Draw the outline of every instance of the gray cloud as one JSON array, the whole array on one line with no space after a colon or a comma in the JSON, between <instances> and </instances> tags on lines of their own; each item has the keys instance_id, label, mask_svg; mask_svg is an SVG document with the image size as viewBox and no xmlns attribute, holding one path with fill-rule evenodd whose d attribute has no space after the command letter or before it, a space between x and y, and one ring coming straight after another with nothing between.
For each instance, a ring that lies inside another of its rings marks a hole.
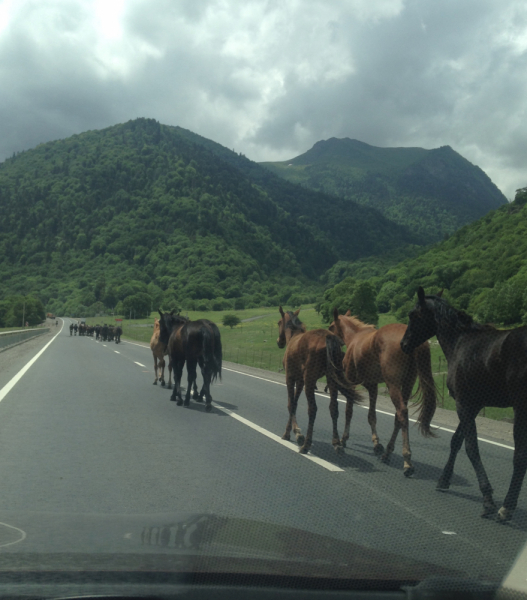
<instances>
[{"instance_id":1,"label":"gray cloud","mask_svg":"<svg viewBox=\"0 0 527 600\"><path fill-rule=\"evenodd\" d=\"M527 10L520 0L416 0L398 1L342 0L329 3L317 0L226 0L220 1L126 0L111 2L79 0L23 0L3 4L0 14L0 114L4 125L0 143L0 159L39 143L145 116L188 128L258 160L285 160L305 151L315 142L332 136L356 138L371 144L434 147L447 144L484 169L508 197L527 182L523 165L527 140L525 109L527 90Z\"/></svg>"}]
</instances>

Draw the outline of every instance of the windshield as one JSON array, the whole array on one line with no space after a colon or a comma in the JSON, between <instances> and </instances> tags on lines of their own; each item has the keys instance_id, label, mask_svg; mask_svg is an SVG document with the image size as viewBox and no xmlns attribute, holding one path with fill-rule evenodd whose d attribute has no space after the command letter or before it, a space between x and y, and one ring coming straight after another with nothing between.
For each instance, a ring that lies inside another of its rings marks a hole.
<instances>
[{"instance_id":1,"label":"windshield","mask_svg":"<svg viewBox=\"0 0 527 600\"><path fill-rule=\"evenodd\" d=\"M525 375L527 304L526 188L523 160L524 7L518 3L354 2L95 2L3 2L0 7L1 107L6 127L0 143L0 471L2 486L0 509L0 583L19 573L115 574L228 577L332 588L398 590L437 576L500 584L526 544L527 500L522 485L527 463Z\"/></svg>"}]
</instances>

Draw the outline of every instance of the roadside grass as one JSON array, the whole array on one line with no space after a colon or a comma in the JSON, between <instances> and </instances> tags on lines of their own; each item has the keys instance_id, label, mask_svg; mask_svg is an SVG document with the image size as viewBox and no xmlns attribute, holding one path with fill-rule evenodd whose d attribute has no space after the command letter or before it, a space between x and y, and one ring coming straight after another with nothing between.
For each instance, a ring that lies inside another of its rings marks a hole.
<instances>
[{"instance_id":1,"label":"roadside grass","mask_svg":"<svg viewBox=\"0 0 527 600\"><path fill-rule=\"evenodd\" d=\"M281 373L284 350L279 349L277 345L279 312L277 307L269 307L241 310L199 312L194 310L181 313L193 320L204 318L213 321L220 327L224 360L239 364ZM119 316L86 318L86 324L106 323L115 324L114 318L122 318L123 338L148 344L152 335L154 320L159 313L152 313L148 319L129 320ZM439 407L450 410L456 410L455 401L450 397L446 385L447 362L435 337L431 339L431 351L432 371L437 392ZM299 316L308 329L327 328L329 324L324 322L311 304L302 307ZM482 416L498 420L514 418L512 408L506 409L487 407L480 412ZM222 319L225 314L235 314L242 322L234 328L223 326ZM395 317L389 313L379 315L378 327L396 322ZM359 385L359 390L367 401L366 391ZM387 393L385 386L380 384L379 393ZM319 383L319 389L324 387L325 377ZM419 386L417 381L414 388L414 394Z\"/></svg>"}]
</instances>

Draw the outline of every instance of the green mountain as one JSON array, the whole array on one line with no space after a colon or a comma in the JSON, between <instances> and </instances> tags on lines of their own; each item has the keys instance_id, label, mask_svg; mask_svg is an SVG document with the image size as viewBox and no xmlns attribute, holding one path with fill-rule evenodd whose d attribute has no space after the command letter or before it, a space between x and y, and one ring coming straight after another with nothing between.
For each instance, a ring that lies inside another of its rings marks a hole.
<instances>
[{"instance_id":1,"label":"green mountain","mask_svg":"<svg viewBox=\"0 0 527 600\"><path fill-rule=\"evenodd\" d=\"M261 164L274 173L293 183L301 184L307 188L338 196L368 206L376 208L393 221L407 226L430 242L437 241L507 202L505 197L482 170L465 159L448 146L430 150L419 148L378 148L350 138L340 139L333 138L317 143L306 153L285 162L267 162Z\"/></svg>"},{"instance_id":2,"label":"green mountain","mask_svg":"<svg viewBox=\"0 0 527 600\"><path fill-rule=\"evenodd\" d=\"M515 201L492 212L459 230L447 240L410 259L403 261L375 280L378 288L377 305L383 311L391 310L396 312L403 320L415 303L417 286L421 285L428 293L437 293L441 288L445 290L444 295L457 307L466 311L480 321L507 325L527 321L527 187L517 191Z\"/></svg>"},{"instance_id":3,"label":"green mountain","mask_svg":"<svg viewBox=\"0 0 527 600\"><path fill-rule=\"evenodd\" d=\"M422 241L404 227L392 223L376 210L287 183L248 159L180 128L164 126L151 119L139 119L99 131L91 131L63 140L47 143L8 159L0 165L0 274L3 282L1 295L36 293L53 313L87 313L115 307L119 302L140 312L159 303L208 308L285 302L293 295L300 302L312 301L320 291L318 277L338 260L352 260Z\"/></svg>"}]
</instances>

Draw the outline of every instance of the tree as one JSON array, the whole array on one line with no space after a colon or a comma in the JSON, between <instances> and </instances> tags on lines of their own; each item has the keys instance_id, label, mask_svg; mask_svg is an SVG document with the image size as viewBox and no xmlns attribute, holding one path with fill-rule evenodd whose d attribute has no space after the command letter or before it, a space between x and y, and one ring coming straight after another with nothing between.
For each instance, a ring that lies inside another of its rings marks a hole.
<instances>
[{"instance_id":1,"label":"tree","mask_svg":"<svg viewBox=\"0 0 527 600\"><path fill-rule=\"evenodd\" d=\"M151 310L152 301L151 296L143 292L138 293L127 297L123 300L123 309L124 315L131 315L132 318L141 318L148 317Z\"/></svg>"},{"instance_id":2,"label":"tree","mask_svg":"<svg viewBox=\"0 0 527 600\"><path fill-rule=\"evenodd\" d=\"M224 326L229 326L231 329L236 326L241 322L238 316L237 316L233 314L228 314L223 316L222 322Z\"/></svg>"},{"instance_id":3,"label":"tree","mask_svg":"<svg viewBox=\"0 0 527 600\"><path fill-rule=\"evenodd\" d=\"M377 309L375 300L376 296L375 290L369 282L363 281L358 282L349 277L324 293L324 300L320 306L320 311L325 321L330 322L333 317L333 312L336 307L342 314L349 310L361 320L367 323L376 325L378 321Z\"/></svg>"}]
</instances>

